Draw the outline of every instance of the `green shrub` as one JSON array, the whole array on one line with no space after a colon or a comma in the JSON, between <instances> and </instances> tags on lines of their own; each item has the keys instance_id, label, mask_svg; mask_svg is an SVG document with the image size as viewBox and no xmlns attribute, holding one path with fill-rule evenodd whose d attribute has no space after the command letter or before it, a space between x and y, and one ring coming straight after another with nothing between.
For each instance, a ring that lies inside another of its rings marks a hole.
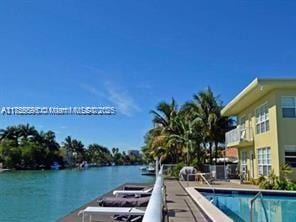
<instances>
[{"instance_id":1,"label":"green shrub","mask_svg":"<svg viewBox=\"0 0 296 222\"><path fill-rule=\"evenodd\" d=\"M281 167L281 171L280 175L282 176L276 176L273 170L272 170L267 178L263 176L260 176L258 179L259 188L263 189L282 190L296 190L296 183L289 181L288 181L287 177L288 175L291 171L289 166L288 165L284 165Z\"/></svg>"},{"instance_id":2,"label":"green shrub","mask_svg":"<svg viewBox=\"0 0 296 222\"><path fill-rule=\"evenodd\" d=\"M182 163L179 163L174 166L168 171L168 175L171 176L175 177L179 177L179 173L182 168L183 168L185 164L181 162Z\"/></svg>"}]
</instances>

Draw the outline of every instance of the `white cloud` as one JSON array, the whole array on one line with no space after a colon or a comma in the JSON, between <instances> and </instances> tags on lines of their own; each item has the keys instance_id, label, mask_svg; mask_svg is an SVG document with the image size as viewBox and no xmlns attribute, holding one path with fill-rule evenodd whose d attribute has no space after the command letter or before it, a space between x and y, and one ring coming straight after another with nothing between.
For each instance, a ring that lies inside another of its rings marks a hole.
<instances>
[{"instance_id":1,"label":"white cloud","mask_svg":"<svg viewBox=\"0 0 296 222\"><path fill-rule=\"evenodd\" d=\"M80 84L81 88L85 90L95 96L103 98L107 100L113 104L119 113L120 113L127 116L132 116L133 113L141 110L134 100L127 90L122 88L123 87L116 87L110 82L106 82L104 85L103 92L98 90L94 87L90 85L86 84Z\"/></svg>"},{"instance_id":2,"label":"white cloud","mask_svg":"<svg viewBox=\"0 0 296 222\"><path fill-rule=\"evenodd\" d=\"M105 97L104 93L98 90L94 87L90 85L86 84L80 84L80 87L85 90L94 95L100 97Z\"/></svg>"},{"instance_id":3,"label":"white cloud","mask_svg":"<svg viewBox=\"0 0 296 222\"><path fill-rule=\"evenodd\" d=\"M108 83L105 84L107 93L108 93L108 100L117 106L118 110L118 111L127 116L131 116L134 112L140 111L140 109L136 103L135 102L133 98L129 95L127 90L122 89L114 87L113 85L108 82Z\"/></svg>"}]
</instances>

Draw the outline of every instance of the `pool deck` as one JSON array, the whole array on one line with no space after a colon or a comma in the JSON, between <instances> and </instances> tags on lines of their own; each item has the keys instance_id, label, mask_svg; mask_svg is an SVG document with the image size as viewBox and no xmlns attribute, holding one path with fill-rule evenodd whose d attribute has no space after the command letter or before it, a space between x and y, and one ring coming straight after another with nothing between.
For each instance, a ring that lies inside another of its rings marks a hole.
<instances>
[{"instance_id":1,"label":"pool deck","mask_svg":"<svg viewBox=\"0 0 296 222\"><path fill-rule=\"evenodd\" d=\"M165 180L166 192L166 199L167 217L167 221L170 222L207 222L209 221L203 214L187 193L184 188L179 181L175 180Z\"/></svg>"}]
</instances>

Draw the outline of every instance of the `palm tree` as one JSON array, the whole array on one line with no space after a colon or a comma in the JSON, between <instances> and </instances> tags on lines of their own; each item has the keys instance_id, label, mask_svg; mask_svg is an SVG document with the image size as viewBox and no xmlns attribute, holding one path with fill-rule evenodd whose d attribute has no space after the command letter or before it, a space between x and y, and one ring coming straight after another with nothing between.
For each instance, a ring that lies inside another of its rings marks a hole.
<instances>
[{"instance_id":1,"label":"palm tree","mask_svg":"<svg viewBox=\"0 0 296 222\"><path fill-rule=\"evenodd\" d=\"M18 127L19 131L19 135L23 140L27 141L29 137L30 138L34 137L39 134L38 133L34 126L30 126L29 124L24 124L26 125L19 125Z\"/></svg>"},{"instance_id":2,"label":"palm tree","mask_svg":"<svg viewBox=\"0 0 296 222\"><path fill-rule=\"evenodd\" d=\"M148 132L149 136L148 145L151 152L154 157L160 157L162 161L166 159L169 159L174 162L177 162L179 158L178 154L178 144L171 142L169 144L169 136L174 133L177 134L178 129L176 120L178 116L179 111L175 100L172 97L171 103L162 102L157 105L156 110L152 110L151 112L153 115L153 120L154 128Z\"/></svg>"},{"instance_id":3,"label":"palm tree","mask_svg":"<svg viewBox=\"0 0 296 222\"><path fill-rule=\"evenodd\" d=\"M224 142L224 135L230 126L229 119L221 116L222 102L220 102L218 97L215 95L209 86L206 90L201 91L194 95L192 101L185 103L179 110L174 99L172 99L171 103L162 102L152 111L154 128L150 129L145 137L145 145L143 148L144 153L149 156L149 158L157 156L172 162L177 162L182 159L189 163L193 160L192 155L196 156L198 165L200 165L203 158L203 149L208 148L210 156L210 163L212 163L213 147L215 147L215 156L217 161L218 151L218 145Z\"/></svg>"},{"instance_id":4,"label":"palm tree","mask_svg":"<svg viewBox=\"0 0 296 222\"><path fill-rule=\"evenodd\" d=\"M15 145L18 145L19 137L19 130L17 126L10 126L6 127L6 129L1 129L0 132L0 140L6 139L11 140L15 142Z\"/></svg>"},{"instance_id":5,"label":"palm tree","mask_svg":"<svg viewBox=\"0 0 296 222\"><path fill-rule=\"evenodd\" d=\"M48 131L42 135L43 139L43 143L44 143L46 147L48 147L50 152L53 152L58 151L59 147L59 145L56 141L55 133L52 131Z\"/></svg>"},{"instance_id":6,"label":"palm tree","mask_svg":"<svg viewBox=\"0 0 296 222\"><path fill-rule=\"evenodd\" d=\"M205 147L208 145L210 156L210 163L212 163L212 150L213 144L215 140L215 133L216 125L218 121L218 116L220 116L220 108L218 98L214 96L214 94L210 87L208 87L207 90L201 91L193 96L193 100L185 105L187 112L191 113L193 120L198 121L201 125L201 134L204 146Z\"/></svg>"},{"instance_id":7,"label":"palm tree","mask_svg":"<svg viewBox=\"0 0 296 222\"><path fill-rule=\"evenodd\" d=\"M75 155L76 155L73 145L73 141L71 137L69 136L66 137L64 142L62 142L64 148L65 148L67 155L67 160L68 164L73 165L71 166L75 165L76 159Z\"/></svg>"}]
</instances>

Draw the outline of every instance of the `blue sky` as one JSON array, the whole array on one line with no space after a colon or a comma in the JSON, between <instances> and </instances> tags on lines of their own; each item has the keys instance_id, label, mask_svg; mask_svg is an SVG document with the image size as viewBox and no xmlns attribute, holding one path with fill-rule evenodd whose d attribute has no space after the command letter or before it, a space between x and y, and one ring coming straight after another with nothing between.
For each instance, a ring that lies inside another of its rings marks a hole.
<instances>
[{"instance_id":1,"label":"blue sky","mask_svg":"<svg viewBox=\"0 0 296 222\"><path fill-rule=\"evenodd\" d=\"M181 103L191 98L194 93L206 88L209 84L225 103L256 77L296 77L296 3L292 1L160 1L147 0L143 1L83 0L11 1L0 2L0 106L50 106L111 105L116 107L119 113L115 116L102 117L94 116L87 117L67 116L0 116L1 120L0 129L8 125L28 122L40 130L55 130L59 142L69 135L82 140L86 144L96 142L109 147L115 146L122 149L139 148L143 143L143 137L147 129L152 126L149 112L159 101L168 100L173 96Z\"/></svg>"}]
</instances>

